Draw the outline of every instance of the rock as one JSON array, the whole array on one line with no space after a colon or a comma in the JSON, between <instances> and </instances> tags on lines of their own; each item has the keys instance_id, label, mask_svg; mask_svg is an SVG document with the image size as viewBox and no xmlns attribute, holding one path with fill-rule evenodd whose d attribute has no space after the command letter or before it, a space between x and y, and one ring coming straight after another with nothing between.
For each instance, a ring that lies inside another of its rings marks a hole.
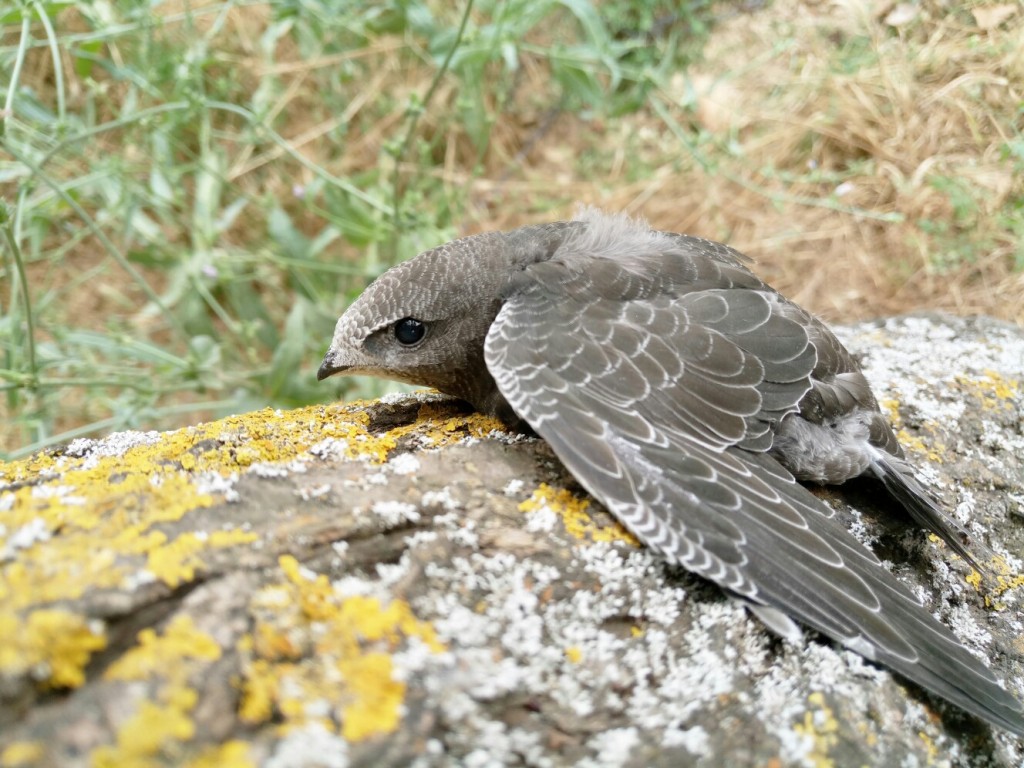
<instances>
[{"instance_id":1,"label":"rock","mask_svg":"<svg viewBox=\"0 0 1024 768\"><path fill-rule=\"evenodd\" d=\"M715 587L659 563L581 491L543 442L517 435L439 395L411 395L372 402L253 413L166 433L120 433L0 466L0 766L43 765L339 766L354 765L716 766L721 765L1020 765L1024 744L957 711L857 656L810 633L799 643L782 642ZM1015 695L1024 697L1024 569L1024 330L990 321L935 316L902 318L843 330L924 475L970 532L990 573L986 581L917 530L887 520L869 484L817 491L966 644L991 665Z\"/></svg>"}]
</instances>

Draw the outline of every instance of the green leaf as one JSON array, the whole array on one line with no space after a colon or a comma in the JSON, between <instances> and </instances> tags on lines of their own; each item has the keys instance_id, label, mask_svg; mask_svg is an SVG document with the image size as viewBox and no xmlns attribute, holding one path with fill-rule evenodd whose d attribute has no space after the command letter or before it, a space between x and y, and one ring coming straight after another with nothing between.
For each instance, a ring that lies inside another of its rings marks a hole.
<instances>
[{"instance_id":1,"label":"green leaf","mask_svg":"<svg viewBox=\"0 0 1024 768\"><path fill-rule=\"evenodd\" d=\"M20 24L27 14L31 20L36 20L39 8L52 22L60 11L75 4L74 0L51 0L47 2L41 2L29 4L17 4L0 13L0 24L9 25Z\"/></svg>"},{"instance_id":2,"label":"green leaf","mask_svg":"<svg viewBox=\"0 0 1024 768\"><path fill-rule=\"evenodd\" d=\"M310 247L308 239L294 225L291 218L285 210L276 206L271 211L268 217L268 232L273 241L291 258L304 260L308 258Z\"/></svg>"}]
</instances>

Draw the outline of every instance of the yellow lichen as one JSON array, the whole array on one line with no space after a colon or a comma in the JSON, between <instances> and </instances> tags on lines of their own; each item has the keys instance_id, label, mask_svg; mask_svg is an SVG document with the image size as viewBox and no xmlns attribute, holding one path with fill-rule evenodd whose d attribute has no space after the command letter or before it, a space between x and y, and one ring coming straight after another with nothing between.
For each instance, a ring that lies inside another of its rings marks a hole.
<instances>
[{"instance_id":1,"label":"yellow lichen","mask_svg":"<svg viewBox=\"0 0 1024 768\"><path fill-rule=\"evenodd\" d=\"M880 398L878 401L879 405L884 412L888 414L889 420L894 429L900 429L902 426L902 417L900 411L900 405L898 400L894 398Z\"/></svg>"},{"instance_id":2,"label":"yellow lichen","mask_svg":"<svg viewBox=\"0 0 1024 768\"><path fill-rule=\"evenodd\" d=\"M93 768L117 768L121 766L138 766L157 765L155 758L166 748L175 743L190 740L195 734L195 725L190 714L197 701L197 695L194 690L181 686L175 686L164 690L161 702L143 701L138 710L121 724L117 731L116 744L95 749L91 755Z\"/></svg>"},{"instance_id":3,"label":"yellow lichen","mask_svg":"<svg viewBox=\"0 0 1024 768\"><path fill-rule=\"evenodd\" d=\"M576 496L566 489L552 487L546 484L540 484L534 491L530 498L520 503L519 510L528 513L547 508L559 515L567 532L577 539L595 541L622 541L634 546L639 546L639 542L633 535L617 522L607 526L598 526L586 511L590 504L589 499Z\"/></svg>"},{"instance_id":4,"label":"yellow lichen","mask_svg":"<svg viewBox=\"0 0 1024 768\"><path fill-rule=\"evenodd\" d=\"M127 680L140 680L159 675L166 675L183 662L192 660L201 661L215 661L221 657L221 648L213 638L196 628L190 616L182 614L172 618L161 635L149 628L141 630L137 636L138 644L125 653L106 670L106 679Z\"/></svg>"},{"instance_id":5,"label":"yellow lichen","mask_svg":"<svg viewBox=\"0 0 1024 768\"><path fill-rule=\"evenodd\" d=\"M184 763L184 768L255 768L256 764L250 755L250 746L244 742L237 740L231 740L221 744L212 746L202 751L194 758Z\"/></svg>"},{"instance_id":6,"label":"yellow lichen","mask_svg":"<svg viewBox=\"0 0 1024 768\"><path fill-rule=\"evenodd\" d=\"M147 627L137 634L137 643L108 668L104 678L118 681L153 680L159 681L154 700L143 700L135 711L118 725L115 744L98 747L91 755L94 766L157 765L159 756L180 754L180 742L190 741L196 732L191 713L198 701L198 694L189 684L190 678L202 674L205 667L221 657L222 649L212 637L197 628L190 616L182 614L174 617L160 633Z\"/></svg>"},{"instance_id":7,"label":"yellow lichen","mask_svg":"<svg viewBox=\"0 0 1024 768\"><path fill-rule=\"evenodd\" d=\"M184 582L192 581L195 577L196 570L203 566L202 553L213 549L229 547L258 540L259 536L252 532L238 529L214 531L208 535L193 533L183 534L170 543L151 548L147 558L147 569L170 587L175 587Z\"/></svg>"},{"instance_id":8,"label":"yellow lichen","mask_svg":"<svg viewBox=\"0 0 1024 768\"><path fill-rule=\"evenodd\" d=\"M971 572L965 577L965 581L972 586L978 591L981 592L981 587L982 577L980 572L972 568Z\"/></svg>"},{"instance_id":9,"label":"yellow lichen","mask_svg":"<svg viewBox=\"0 0 1024 768\"><path fill-rule=\"evenodd\" d=\"M0 564L0 674L29 676L50 688L82 686L90 657L107 646L103 625L62 606L99 591L133 591L154 579L171 588L196 580L212 550L255 543L258 534L238 529L204 533L203 511L226 501L204 478L232 478L254 464L309 459L308 449L330 437L338 439L333 449L348 461L386 462L404 439L438 447L468 438L483 438L502 428L498 422L478 414L449 418L441 405L422 404L415 422L375 432L363 403L279 411L269 409L160 434L114 436L77 454L52 452L0 464L1 549L14 553ZM326 702L331 725L353 741L396 729L406 689L392 666L391 653L416 640L435 652L443 650L429 624L418 621L406 603L340 595L324 577L307 575L294 560L281 561L286 577L253 600L254 630L240 647L246 660L242 681L242 718L255 723L283 714L285 726L324 721L322 703ZM155 680L154 693L118 722L115 743L97 748L91 756L95 765L145 765L185 760L195 728L192 718L198 695L188 682L221 654L219 646L184 617L177 617L161 632L143 630L136 645L108 668L107 680ZM198 755L195 764L249 764L245 747L229 743ZM9 745L2 757L13 765L32 756L28 746Z\"/></svg>"},{"instance_id":10,"label":"yellow lichen","mask_svg":"<svg viewBox=\"0 0 1024 768\"><path fill-rule=\"evenodd\" d=\"M104 590L131 590L154 577L172 589L196 579L212 549L249 545L259 536L243 530L218 531L208 534L171 531L167 527L224 501L219 494L207 492L197 478L212 475L228 478L256 463L292 461L328 437L337 437L347 459L375 462L386 461L401 439L413 436L438 447L469 437L484 438L502 425L480 414L448 418L438 405L422 404L416 421L376 433L371 431L365 402L340 405L320 405L283 412L267 409L161 434L113 436L101 449L85 450L82 455L54 452L36 454L20 461L0 463L0 509L4 509L0 549L11 548L15 554L0 564L0 670L26 670L42 664L53 672L47 684L62 686L81 685L84 663L102 644L81 618L68 632L45 632L41 622L47 615L33 612Z\"/></svg>"},{"instance_id":11,"label":"yellow lichen","mask_svg":"<svg viewBox=\"0 0 1024 768\"><path fill-rule=\"evenodd\" d=\"M0 768L20 768L40 764L45 754L45 749L43 744L33 741L16 741L6 746L0 753Z\"/></svg>"},{"instance_id":12,"label":"yellow lichen","mask_svg":"<svg viewBox=\"0 0 1024 768\"><path fill-rule=\"evenodd\" d=\"M49 687L72 688L82 685L85 680L84 670L92 654L107 647L102 622L91 621L77 614L62 609L40 609L30 612L24 619L11 612L0 612L0 673L12 676L29 673Z\"/></svg>"},{"instance_id":13,"label":"yellow lichen","mask_svg":"<svg viewBox=\"0 0 1024 768\"><path fill-rule=\"evenodd\" d=\"M926 457L930 462L937 463L941 463L943 459L943 455L946 450L945 444L934 438L930 443L918 436L910 434L906 429L899 429L896 433L900 443L904 449L914 452Z\"/></svg>"},{"instance_id":14,"label":"yellow lichen","mask_svg":"<svg viewBox=\"0 0 1024 768\"><path fill-rule=\"evenodd\" d=\"M934 764L939 754L938 748L935 744L933 739L924 732L918 732L918 736L925 745L927 752L927 756L928 764Z\"/></svg>"},{"instance_id":15,"label":"yellow lichen","mask_svg":"<svg viewBox=\"0 0 1024 768\"><path fill-rule=\"evenodd\" d=\"M345 700L341 713L342 725L341 734L347 741L354 742L395 731L399 723L402 703L405 696L405 683L395 679L392 659L388 654L372 652L338 660L337 667L341 674L345 690Z\"/></svg>"},{"instance_id":16,"label":"yellow lichen","mask_svg":"<svg viewBox=\"0 0 1024 768\"><path fill-rule=\"evenodd\" d=\"M335 612L334 589L324 574L304 573L297 559L290 555L286 555L279 558L279 566L292 586L298 588L299 605L306 618L314 621L327 619Z\"/></svg>"},{"instance_id":17,"label":"yellow lichen","mask_svg":"<svg viewBox=\"0 0 1024 768\"><path fill-rule=\"evenodd\" d=\"M468 437L480 439L505 429L501 422L494 418L478 414L454 417L441 417L442 410L437 406L428 403L420 406L416 420L377 434L369 432L370 417L362 409L371 403L358 401L347 405L346 419L322 425L321 438L331 437L345 441L345 455L351 459L368 460L377 464L387 461L401 439L414 434L425 444L433 448L437 448L452 444Z\"/></svg>"},{"instance_id":18,"label":"yellow lichen","mask_svg":"<svg viewBox=\"0 0 1024 768\"><path fill-rule=\"evenodd\" d=\"M808 696L808 702L818 711L805 713L803 722L795 724L793 728L795 732L810 739L811 745L811 750L805 757L805 761L809 762L817 768L831 768L835 765L828 752L838 743L838 731L839 725L831 708L827 706L823 694L815 691Z\"/></svg>"},{"instance_id":19,"label":"yellow lichen","mask_svg":"<svg viewBox=\"0 0 1024 768\"><path fill-rule=\"evenodd\" d=\"M986 606L995 610L1003 610L1007 606L999 598L1009 590L1024 586L1024 575L1014 571L1002 556L992 556L985 565L990 578L984 579L975 569L966 577L966 581L975 588L978 593L983 595Z\"/></svg>"},{"instance_id":20,"label":"yellow lichen","mask_svg":"<svg viewBox=\"0 0 1024 768\"><path fill-rule=\"evenodd\" d=\"M250 636L252 640L252 647L260 657L273 661L298 659L302 656L304 651L288 633L269 623L261 623L256 626L254 634Z\"/></svg>"},{"instance_id":21,"label":"yellow lichen","mask_svg":"<svg viewBox=\"0 0 1024 768\"><path fill-rule=\"evenodd\" d=\"M383 605L376 597L343 594L323 575L306 571L293 556L283 556L278 560L285 580L266 587L252 599L252 610L256 619L253 633L239 647L244 660L240 712L242 719L255 725L278 715L285 731L315 722L335 728L345 739L356 741L393 732L399 725L406 687L395 672L391 655L414 638L436 653L444 649L430 625L416 618L407 602L395 600ZM304 656L298 659L293 652L303 649ZM325 722L325 712L330 712L331 723Z\"/></svg>"},{"instance_id":22,"label":"yellow lichen","mask_svg":"<svg viewBox=\"0 0 1024 768\"><path fill-rule=\"evenodd\" d=\"M974 378L962 375L957 376L956 380L962 391L974 395L980 402L983 409L989 410L1013 408L1014 401L1019 397L1020 385L1016 379L1009 379L992 370L984 370L984 378Z\"/></svg>"},{"instance_id":23,"label":"yellow lichen","mask_svg":"<svg viewBox=\"0 0 1024 768\"><path fill-rule=\"evenodd\" d=\"M280 699L280 681L290 671L285 665L260 658L254 658L249 661L242 687L242 695L239 711L240 718L244 722L254 724L267 721L273 716L274 703Z\"/></svg>"}]
</instances>

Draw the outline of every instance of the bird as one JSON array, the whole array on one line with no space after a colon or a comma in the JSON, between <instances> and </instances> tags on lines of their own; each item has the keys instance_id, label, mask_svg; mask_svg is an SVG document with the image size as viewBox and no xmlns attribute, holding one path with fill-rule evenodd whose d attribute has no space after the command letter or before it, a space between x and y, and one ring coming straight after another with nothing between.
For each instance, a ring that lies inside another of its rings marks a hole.
<instances>
[{"instance_id":1,"label":"bird","mask_svg":"<svg viewBox=\"0 0 1024 768\"><path fill-rule=\"evenodd\" d=\"M911 594L803 483L838 484L860 476L875 478L912 519L976 568L964 536L917 477L856 360L824 323L755 276L745 255L726 245L698 237L653 229L643 220L586 206L570 220L471 235L433 248L380 274L340 316L316 379L339 374L370 375L438 389L517 430L543 438L579 484L644 544L667 561L715 583L783 639L798 640L807 626L989 723L1024 737L1024 707L973 654Z\"/></svg>"}]
</instances>

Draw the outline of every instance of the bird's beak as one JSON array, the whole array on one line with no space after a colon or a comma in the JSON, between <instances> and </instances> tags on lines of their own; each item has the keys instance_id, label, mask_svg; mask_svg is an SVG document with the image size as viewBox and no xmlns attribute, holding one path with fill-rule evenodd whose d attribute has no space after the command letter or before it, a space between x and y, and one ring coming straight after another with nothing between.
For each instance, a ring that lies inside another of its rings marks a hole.
<instances>
[{"instance_id":1,"label":"bird's beak","mask_svg":"<svg viewBox=\"0 0 1024 768\"><path fill-rule=\"evenodd\" d=\"M317 380L321 381L332 375L345 372L353 366L341 365L337 365L333 360L330 351L325 357L317 372Z\"/></svg>"},{"instance_id":2,"label":"bird's beak","mask_svg":"<svg viewBox=\"0 0 1024 768\"><path fill-rule=\"evenodd\" d=\"M317 380L322 381L331 376L341 374L363 374L374 375L379 369L379 365L369 356L360 350L358 345L347 339L343 333L341 340L335 338L329 347L317 372ZM344 315L339 324L345 319Z\"/></svg>"},{"instance_id":3,"label":"bird's beak","mask_svg":"<svg viewBox=\"0 0 1024 768\"><path fill-rule=\"evenodd\" d=\"M339 349L334 343L324 356L324 360L316 373L316 381L324 381L327 377L350 372L358 366L351 365L359 360L353 360L344 348Z\"/></svg>"}]
</instances>

